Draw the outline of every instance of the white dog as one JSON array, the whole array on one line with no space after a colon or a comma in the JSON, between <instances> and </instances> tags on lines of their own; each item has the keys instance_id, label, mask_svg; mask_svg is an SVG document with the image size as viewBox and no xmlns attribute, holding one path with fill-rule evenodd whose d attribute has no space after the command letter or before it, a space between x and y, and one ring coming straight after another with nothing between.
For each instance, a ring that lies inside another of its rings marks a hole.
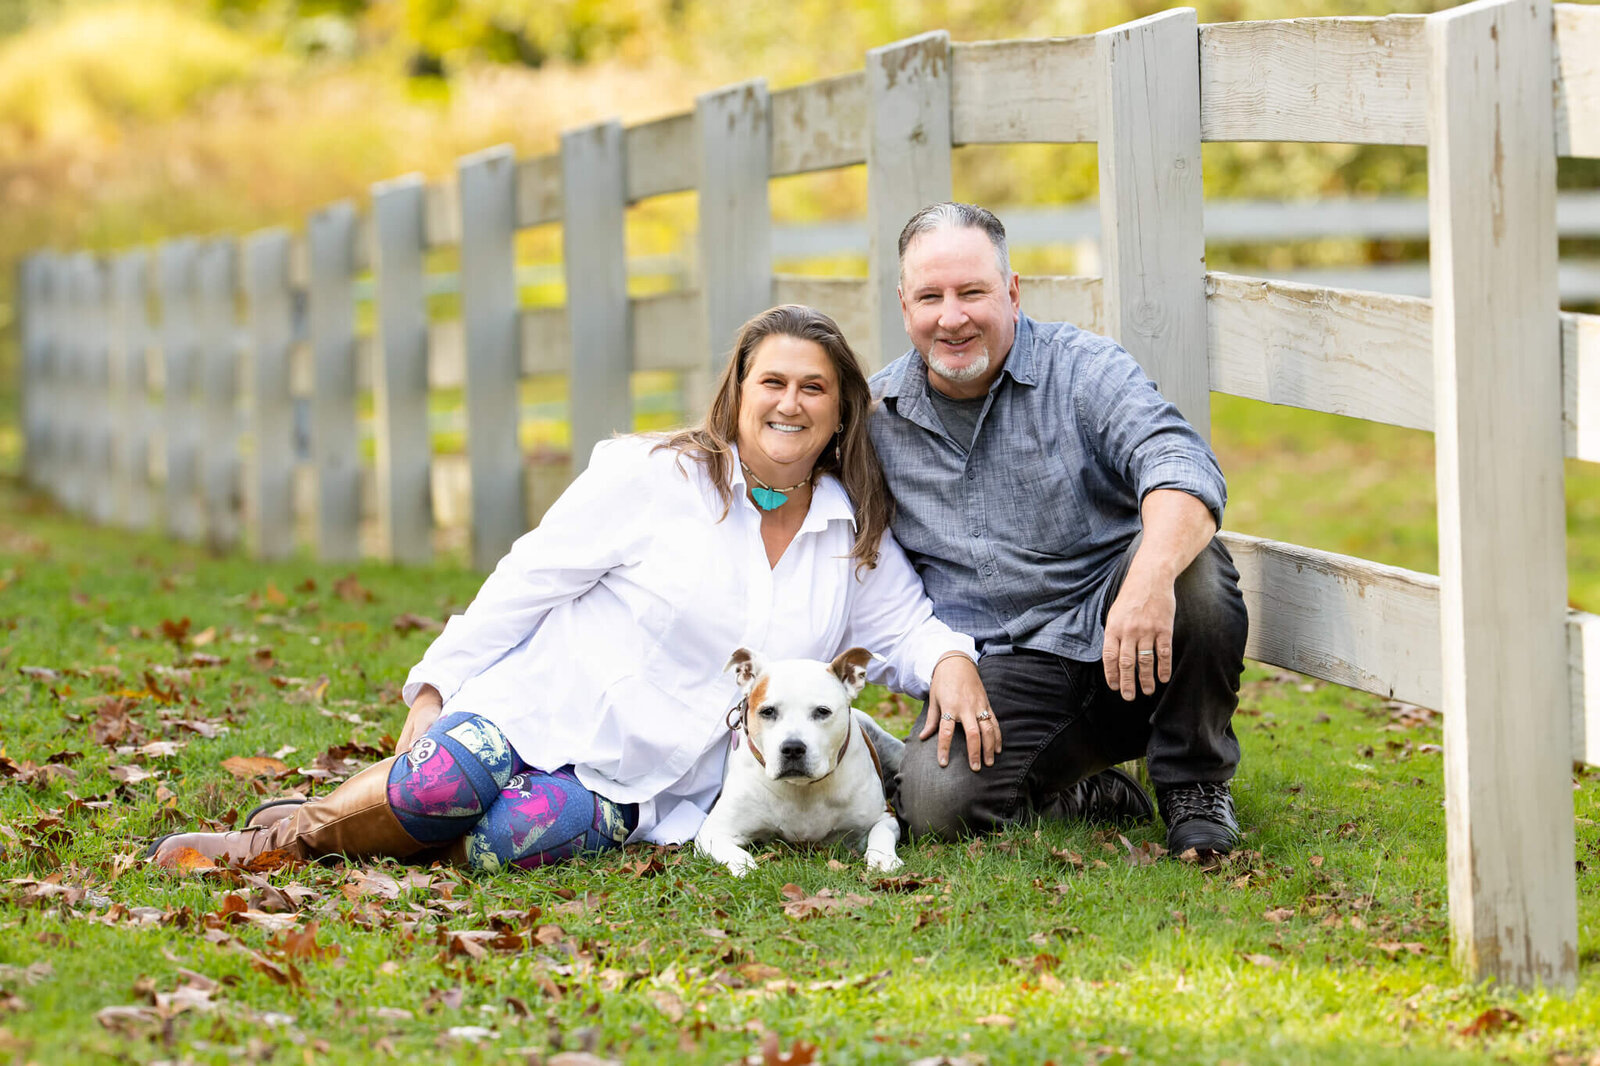
<instances>
[{"instance_id":1,"label":"white dog","mask_svg":"<svg viewBox=\"0 0 1600 1066\"><path fill-rule=\"evenodd\" d=\"M815 660L767 661L744 647L734 651L726 669L733 669L743 694L735 727L743 732L730 756L722 792L695 838L695 846L741 876L756 865L745 844L775 837L792 842L846 842L858 847L864 842L868 867L889 872L902 866L895 849L900 834L897 819L885 799L882 772L898 773L903 744L850 704L864 687L870 652L855 647L839 655L831 664Z\"/></svg>"}]
</instances>

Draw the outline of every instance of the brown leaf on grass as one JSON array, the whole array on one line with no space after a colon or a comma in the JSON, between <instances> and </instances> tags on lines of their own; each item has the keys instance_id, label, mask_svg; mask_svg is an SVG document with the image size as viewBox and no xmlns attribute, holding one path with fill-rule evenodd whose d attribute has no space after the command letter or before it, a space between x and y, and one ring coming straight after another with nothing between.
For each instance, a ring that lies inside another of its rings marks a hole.
<instances>
[{"instance_id":1,"label":"brown leaf on grass","mask_svg":"<svg viewBox=\"0 0 1600 1066\"><path fill-rule=\"evenodd\" d=\"M281 965L258 952L251 952L251 967L266 975L276 983L285 987L304 988L304 977L293 963L286 961Z\"/></svg>"},{"instance_id":2,"label":"brown leaf on grass","mask_svg":"<svg viewBox=\"0 0 1600 1066\"><path fill-rule=\"evenodd\" d=\"M1082 855L1069 849L1057 849L1051 848L1050 853L1070 866L1079 869L1084 868L1085 862Z\"/></svg>"},{"instance_id":3,"label":"brown leaf on grass","mask_svg":"<svg viewBox=\"0 0 1600 1066\"><path fill-rule=\"evenodd\" d=\"M214 861L193 848L186 846L167 850L157 855L154 860L155 864L163 868L185 873L214 870L219 868Z\"/></svg>"},{"instance_id":4,"label":"brown leaf on grass","mask_svg":"<svg viewBox=\"0 0 1600 1066\"><path fill-rule=\"evenodd\" d=\"M619 868L621 872L630 874L636 878L642 878L653 877L665 872L666 867L658 857L652 856L646 859L623 863Z\"/></svg>"},{"instance_id":5,"label":"brown leaf on grass","mask_svg":"<svg viewBox=\"0 0 1600 1066\"><path fill-rule=\"evenodd\" d=\"M287 959L308 959L312 961L320 961L337 957L342 950L335 944L320 945L317 943L318 923L314 920L307 923L304 928L293 928L286 930L277 938L268 940L267 945L279 952Z\"/></svg>"},{"instance_id":6,"label":"brown leaf on grass","mask_svg":"<svg viewBox=\"0 0 1600 1066\"><path fill-rule=\"evenodd\" d=\"M223 760L221 766L236 778L243 780L262 777L274 777L289 770L288 766L279 759L263 756L246 757L236 756Z\"/></svg>"},{"instance_id":7,"label":"brown leaf on grass","mask_svg":"<svg viewBox=\"0 0 1600 1066\"><path fill-rule=\"evenodd\" d=\"M137 765L129 764L127 765L113 765L108 768L108 773L116 780L124 784L133 785L157 776L159 774L147 771Z\"/></svg>"},{"instance_id":8,"label":"brown leaf on grass","mask_svg":"<svg viewBox=\"0 0 1600 1066\"><path fill-rule=\"evenodd\" d=\"M18 668L18 673L31 680L49 684L60 680L62 675L59 671L45 667L23 665Z\"/></svg>"},{"instance_id":9,"label":"brown leaf on grass","mask_svg":"<svg viewBox=\"0 0 1600 1066\"><path fill-rule=\"evenodd\" d=\"M1396 957L1402 952L1407 952L1414 955L1423 955L1426 951L1426 946L1419 942L1400 942L1392 940L1381 940L1373 942L1374 947L1388 954L1392 957Z\"/></svg>"},{"instance_id":10,"label":"brown leaf on grass","mask_svg":"<svg viewBox=\"0 0 1600 1066\"><path fill-rule=\"evenodd\" d=\"M188 641L191 647L204 647L213 643L216 639L218 634L215 626L209 626L205 629L192 635Z\"/></svg>"},{"instance_id":11,"label":"brown leaf on grass","mask_svg":"<svg viewBox=\"0 0 1600 1066\"><path fill-rule=\"evenodd\" d=\"M797 1037L788 1052L781 1051L779 1038L776 1033L768 1032L763 1040L761 1050L762 1066L808 1066L816 1062L817 1046Z\"/></svg>"},{"instance_id":12,"label":"brown leaf on grass","mask_svg":"<svg viewBox=\"0 0 1600 1066\"><path fill-rule=\"evenodd\" d=\"M1267 910L1262 917L1267 921L1274 924L1280 924L1294 917L1296 912L1294 908L1284 907Z\"/></svg>"},{"instance_id":13,"label":"brown leaf on grass","mask_svg":"<svg viewBox=\"0 0 1600 1066\"><path fill-rule=\"evenodd\" d=\"M124 697L108 697L97 706L95 719L89 726L91 736L97 744L113 747L125 740L134 741L143 739L142 727L127 713L137 705L135 700Z\"/></svg>"},{"instance_id":14,"label":"brown leaf on grass","mask_svg":"<svg viewBox=\"0 0 1600 1066\"><path fill-rule=\"evenodd\" d=\"M1268 969L1275 969L1279 965L1278 961L1267 955L1259 954L1245 953L1241 952L1240 956L1247 961L1254 965Z\"/></svg>"},{"instance_id":15,"label":"brown leaf on grass","mask_svg":"<svg viewBox=\"0 0 1600 1066\"><path fill-rule=\"evenodd\" d=\"M951 907L920 911L911 928L913 932L917 931L925 927L944 922L948 918Z\"/></svg>"},{"instance_id":16,"label":"brown leaf on grass","mask_svg":"<svg viewBox=\"0 0 1600 1066\"><path fill-rule=\"evenodd\" d=\"M186 615L177 621L163 617L159 626L162 637L176 645L180 645L187 639L191 625L190 619Z\"/></svg>"},{"instance_id":17,"label":"brown leaf on grass","mask_svg":"<svg viewBox=\"0 0 1600 1066\"><path fill-rule=\"evenodd\" d=\"M975 1024L987 1026L1013 1028L1016 1024L1015 1019L1008 1015L1001 1013L997 1013L978 1017L974 1020Z\"/></svg>"},{"instance_id":18,"label":"brown leaf on grass","mask_svg":"<svg viewBox=\"0 0 1600 1066\"><path fill-rule=\"evenodd\" d=\"M352 572L334 583L334 592L338 598L348 603L370 603L374 601L374 595L360 584L356 575Z\"/></svg>"},{"instance_id":19,"label":"brown leaf on grass","mask_svg":"<svg viewBox=\"0 0 1600 1066\"><path fill-rule=\"evenodd\" d=\"M184 699L175 682L164 686L152 670L147 670L142 673L142 678L145 684L145 694L164 704L173 705L181 703Z\"/></svg>"},{"instance_id":20,"label":"brown leaf on grass","mask_svg":"<svg viewBox=\"0 0 1600 1066\"><path fill-rule=\"evenodd\" d=\"M1484 1011L1461 1030L1462 1035L1472 1037L1485 1036L1509 1027L1521 1026L1525 1020L1518 1014L1508 1008L1494 1007Z\"/></svg>"},{"instance_id":21,"label":"brown leaf on grass","mask_svg":"<svg viewBox=\"0 0 1600 1066\"><path fill-rule=\"evenodd\" d=\"M785 914L797 919L806 919L818 914L829 915L840 911L873 904L872 898L850 893L842 897L836 895L831 889L825 888L810 897L797 885L790 883L782 886L781 893L787 901L783 907Z\"/></svg>"},{"instance_id":22,"label":"brown leaf on grass","mask_svg":"<svg viewBox=\"0 0 1600 1066\"><path fill-rule=\"evenodd\" d=\"M439 632L443 630L444 624L438 620L412 613L403 613L395 617L392 621L393 629L402 634L408 634L415 631L432 632Z\"/></svg>"},{"instance_id":23,"label":"brown leaf on grass","mask_svg":"<svg viewBox=\"0 0 1600 1066\"><path fill-rule=\"evenodd\" d=\"M224 657L200 652L195 652L188 657L187 662L194 667L203 668L209 668L224 665L229 661Z\"/></svg>"},{"instance_id":24,"label":"brown leaf on grass","mask_svg":"<svg viewBox=\"0 0 1600 1066\"><path fill-rule=\"evenodd\" d=\"M944 882L943 877L922 877L910 875L900 875L902 876L878 878L873 882L872 887L879 891L909 893L918 891Z\"/></svg>"},{"instance_id":25,"label":"brown leaf on grass","mask_svg":"<svg viewBox=\"0 0 1600 1066\"><path fill-rule=\"evenodd\" d=\"M670 990L659 988L651 988L646 991L646 995L654 1007L670 1021L677 1024L682 1021L685 1015L686 1007L681 998Z\"/></svg>"},{"instance_id":26,"label":"brown leaf on grass","mask_svg":"<svg viewBox=\"0 0 1600 1066\"><path fill-rule=\"evenodd\" d=\"M1166 848L1154 842L1147 841L1135 846L1130 843L1125 836L1121 840L1128 852L1122 857L1128 865L1138 867L1155 865L1160 858L1168 853Z\"/></svg>"}]
</instances>

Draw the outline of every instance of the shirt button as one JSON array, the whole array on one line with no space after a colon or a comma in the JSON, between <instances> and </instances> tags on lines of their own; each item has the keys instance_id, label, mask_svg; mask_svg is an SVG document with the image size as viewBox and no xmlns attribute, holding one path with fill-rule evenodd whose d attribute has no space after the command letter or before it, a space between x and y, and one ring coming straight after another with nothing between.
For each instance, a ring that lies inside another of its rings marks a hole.
<instances>
[{"instance_id":1,"label":"shirt button","mask_svg":"<svg viewBox=\"0 0 1600 1066\"><path fill-rule=\"evenodd\" d=\"M967 480L975 480L976 476L976 471L969 471L967 474Z\"/></svg>"},{"instance_id":2,"label":"shirt button","mask_svg":"<svg viewBox=\"0 0 1600 1066\"><path fill-rule=\"evenodd\" d=\"M971 530L971 537L980 537L982 534L982 530L975 528Z\"/></svg>"}]
</instances>

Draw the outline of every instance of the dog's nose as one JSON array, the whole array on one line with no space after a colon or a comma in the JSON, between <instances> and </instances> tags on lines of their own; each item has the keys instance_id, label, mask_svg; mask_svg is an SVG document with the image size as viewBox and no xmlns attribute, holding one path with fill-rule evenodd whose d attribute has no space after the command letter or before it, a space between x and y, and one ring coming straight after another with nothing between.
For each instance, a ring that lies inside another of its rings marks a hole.
<instances>
[{"instance_id":1,"label":"dog's nose","mask_svg":"<svg viewBox=\"0 0 1600 1066\"><path fill-rule=\"evenodd\" d=\"M807 752L806 744L802 741L791 739L783 742L780 746L780 754L785 760L798 761L804 758Z\"/></svg>"}]
</instances>

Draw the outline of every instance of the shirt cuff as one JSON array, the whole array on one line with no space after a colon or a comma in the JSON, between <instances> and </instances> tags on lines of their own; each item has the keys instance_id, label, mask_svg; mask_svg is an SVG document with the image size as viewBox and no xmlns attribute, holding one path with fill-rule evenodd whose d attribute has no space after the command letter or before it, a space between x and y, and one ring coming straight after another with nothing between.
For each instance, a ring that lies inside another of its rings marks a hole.
<instances>
[{"instance_id":1,"label":"shirt cuff","mask_svg":"<svg viewBox=\"0 0 1600 1066\"><path fill-rule=\"evenodd\" d=\"M1221 484L1215 471L1195 463L1170 459L1145 469L1140 477L1139 496L1141 507L1145 496L1156 489L1171 489L1181 491L1201 501L1211 513L1221 530L1225 503L1225 486Z\"/></svg>"}]
</instances>

